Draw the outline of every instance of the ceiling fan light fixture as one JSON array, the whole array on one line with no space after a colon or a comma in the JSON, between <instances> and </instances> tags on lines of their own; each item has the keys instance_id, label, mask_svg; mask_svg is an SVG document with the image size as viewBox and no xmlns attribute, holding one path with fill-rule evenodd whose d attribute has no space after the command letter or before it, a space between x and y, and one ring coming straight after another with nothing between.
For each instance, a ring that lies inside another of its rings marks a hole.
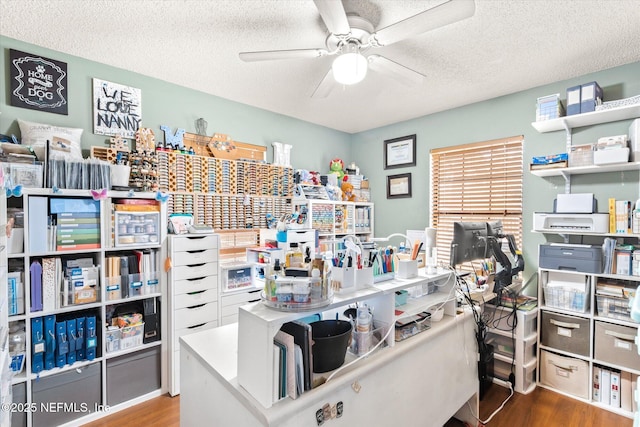
<instances>
[{"instance_id":1,"label":"ceiling fan light fixture","mask_svg":"<svg viewBox=\"0 0 640 427\"><path fill-rule=\"evenodd\" d=\"M332 65L332 69L334 78L338 83L345 85L352 85L360 82L366 77L368 65L367 60L359 51L358 46L350 43L344 47L346 51L335 58Z\"/></svg>"}]
</instances>

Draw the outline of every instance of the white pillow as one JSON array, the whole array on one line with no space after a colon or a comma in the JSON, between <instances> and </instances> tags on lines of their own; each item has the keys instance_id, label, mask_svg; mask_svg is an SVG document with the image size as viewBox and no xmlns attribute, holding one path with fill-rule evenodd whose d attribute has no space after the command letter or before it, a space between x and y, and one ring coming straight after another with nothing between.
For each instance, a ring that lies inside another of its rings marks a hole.
<instances>
[{"instance_id":1,"label":"white pillow","mask_svg":"<svg viewBox=\"0 0 640 427\"><path fill-rule=\"evenodd\" d=\"M59 146L68 146L68 150L57 150L52 147L50 151L50 158L58 158L63 157L75 159L82 159L81 142L81 136L84 129L76 128L70 128L30 122L18 119L21 135L21 144L32 148L39 160L44 160L44 153L47 140Z\"/></svg>"}]
</instances>

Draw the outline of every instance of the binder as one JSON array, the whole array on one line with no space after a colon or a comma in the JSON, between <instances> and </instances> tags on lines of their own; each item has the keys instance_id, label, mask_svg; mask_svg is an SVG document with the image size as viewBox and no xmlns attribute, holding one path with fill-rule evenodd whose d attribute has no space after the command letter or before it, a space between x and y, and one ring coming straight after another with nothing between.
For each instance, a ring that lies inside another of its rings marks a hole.
<instances>
[{"instance_id":1,"label":"binder","mask_svg":"<svg viewBox=\"0 0 640 427\"><path fill-rule=\"evenodd\" d=\"M601 397L601 403L608 405L610 404L611 386L611 370L604 368L602 368L601 371L600 383Z\"/></svg>"},{"instance_id":2,"label":"binder","mask_svg":"<svg viewBox=\"0 0 640 427\"><path fill-rule=\"evenodd\" d=\"M76 325L77 327L76 319L70 319L66 321L67 335L67 339L69 347L67 354L67 363L71 364L75 363L76 359L76 352L77 332Z\"/></svg>"},{"instance_id":3,"label":"binder","mask_svg":"<svg viewBox=\"0 0 640 427\"><path fill-rule=\"evenodd\" d=\"M56 344L55 315L49 315L44 317L44 340L45 344L44 363L44 369L46 370L53 369L56 365L56 356L55 354Z\"/></svg>"},{"instance_id":4,"label":"binder","mask_svg":"<svg viewBox=\"0 0 640 427\"><path fill-rule=\"evenodd\" d=\"M69 343L67 338L66 327L66 322L55 322L56 340L55 363L55 367L62 367L67 364L67 355L69 351Z\"/></svg>"},{"instance_id":5,"label":"binder","mask_svg":"<svg viewBox=\"0 0 640 427\"><path fill-rule=\"evenodd\" d=\"M31 319L31 332L32 354L31 361L32 365L31 370L34 374L43 371L44 367L45 342L44 339L44 322L42 317Z\"/></svg>"},{"instance_id":6,"label":"binder","mask_svg":"<svg viewBox=\"0 0 640 427\"><path fill-rule=\"evenodd\" d=\"M592 400L595 402L601 402L600 384L601 368L597 366L593 366L593 383Z\"/></svg>"},{"instance_id":7,"label":"binder","mask_svg":"<svg viewBox=\"0 0 640 427\"><path fill-rule=\"evenodd\" d=\"M86 317L80 317L76 319L77 328L76 343L76 360L79 361L84 360L86 355L85 350L85 339L86 335L85 331Z\"/></svg>"},{"instance_id":8,"label":"binder","mask_svg":"<svg viewBox=\"0 0 640 427\"><path fill-rule=\"evenodd\" d=\"M621 404L620 397L620 384L621 380L619 371L611 371L610 382L611 386L610 397L610 405L615 408L620 408Z\"/></svg>"},{"instance_id":9,"label":"binder","mask_svg":"<svg viewBox=\"0 0 640 427\"><path fill-rule=\"evenodd\" d=\"M96 323L96 316L90 316L86 318L86 330L85 351L85 355L87 360L94 360L96 355L97 340Z\"/></svg>"},{"instance_id":10,"label":"binder","mask_svg":"<svg viewBox=\"0 0 640 427\"><path fill-rule=\"evenodd\" d=\"M583 113L595 111L595 107L602 104L603 97L603 93L602 88L594 81L587 83L581 85L580 106L580 112Z\"/></svg>"},{"instance_id":11,"label":"binder","mask_svg":"<svg viewBox=\"0 0 640 427\"><path fill-rule=\"evenodd\" d=\"M581 113L581 86L579 85L577 86L571 87L567 89L566 114L567 116Z\"/></svg>"}]
</instances>

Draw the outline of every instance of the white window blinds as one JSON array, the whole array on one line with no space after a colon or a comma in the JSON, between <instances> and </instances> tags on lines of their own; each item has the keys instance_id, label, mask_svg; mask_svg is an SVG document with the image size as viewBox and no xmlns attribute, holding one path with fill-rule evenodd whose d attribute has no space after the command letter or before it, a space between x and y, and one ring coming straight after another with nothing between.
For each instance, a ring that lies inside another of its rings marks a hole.
<instances>
[{"instance_id":1,"label":"white window blinds","mask_svg":"<svg viewBox=\"0 0 640 427\"><path fill-rule=\"evenodd\" d=\"M437 230L438 261L448 265L454 222L481 222L502 220L505 234L513 234L519 248L522 248L522 198L523 164L523 136L507 138L431 150L432 224Z\"/></svg>"}]
</instances>

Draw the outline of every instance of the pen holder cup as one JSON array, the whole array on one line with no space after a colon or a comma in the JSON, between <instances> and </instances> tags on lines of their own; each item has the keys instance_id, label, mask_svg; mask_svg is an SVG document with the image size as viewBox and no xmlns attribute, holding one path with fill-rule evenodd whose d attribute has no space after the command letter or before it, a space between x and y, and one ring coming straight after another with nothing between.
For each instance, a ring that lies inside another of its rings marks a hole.
<instances>
[{"instance_id":1,"label":"pen holder cup","mask_svg":"<svg viewBox=\"0 0 640 427\"><path fill-rule=\"evenodd\" d=\"M405 279L410 279L418 276L418 260L399 260L397 265L396 278Z\"/></svg>"},{"instance_id":2,"label":"pen holder cup","mask_svg":"<svg viewBox=\"0 0 640 427\"><path fill-rule=\"evenodd\" d=\"M331 272L331 285L334 290L342 292L348 292L352 291L356 289L356 274L357 268L353 267L334 267Z\"/></svg>"},{"instance_id":3,"label":"pen holder cup","mask_svg":"<svg viewBox=\"0 0 640 427\"><path fill-rule=\"evenodd\" d=\"M373 268L369 267L363 267L363 268L355 270L355 280L356 288L360 289L372 286L374 282L373 277Z\"/></svg>"},{"instance_id":4,"label":"pen holder cup","mask_svg":"<svg viewBox=\"0 0 640 427\"><path fill-rule=\"evenodd\" d=\"M112 187L128 187L131 167L127 165L119 165L111 165L111 183Z\"/></svg>"}]
</instances>

